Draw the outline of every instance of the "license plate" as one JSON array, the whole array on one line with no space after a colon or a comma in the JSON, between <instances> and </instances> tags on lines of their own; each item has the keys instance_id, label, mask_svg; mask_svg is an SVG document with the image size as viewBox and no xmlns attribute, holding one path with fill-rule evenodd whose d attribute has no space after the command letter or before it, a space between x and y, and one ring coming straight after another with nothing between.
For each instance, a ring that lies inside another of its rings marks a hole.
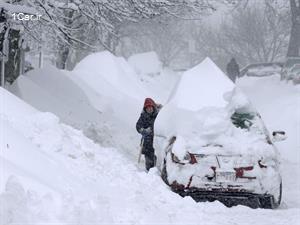
<instances>
[{"instance_id":1,"label":"license plate","mask_svg":"<svg viewBox=\"0 0 300 225\"><path fill-rule=\"evenodd\" d=\"M236 176L235 172L231 172L219 171L221 172L216 172L216 182L232 182L236 180Z\"/></svg>"}]
</instances>

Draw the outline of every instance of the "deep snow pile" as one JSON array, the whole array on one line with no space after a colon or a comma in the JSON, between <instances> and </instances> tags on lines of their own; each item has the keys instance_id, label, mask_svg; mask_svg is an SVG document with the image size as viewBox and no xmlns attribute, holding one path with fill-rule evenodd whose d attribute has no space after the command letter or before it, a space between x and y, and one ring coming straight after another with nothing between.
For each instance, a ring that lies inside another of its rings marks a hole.
<instances>
[{"instance_id":1,"label":"deep snow pile","mask_svg":"<svg viewBox=\"0 0 300 225\"><path fill-rule=\"evenodd\" d=\"M52 114L39 112L2 89L0 89L1 108L0 113L1 148L0 157L1 161L0 218L1 225L16 224L43 224L47 223L60 224L185 224L199 224L199 220L209 224L254 224L258 221L262 224L296 224L299 219L298 209L268 210L253 210L246 207L240 206L229 209L217 202L196 204L191 198L182 198L169 190L161 180L155 168L148 174L141 172L118 150L110 148L102 148L83 136L81 132L70 127L59 123L58 119Z\"/></svg>"},{"instance_id":2,"label":"deep snow pile","mask_svg":"<svg viewBox=\"0 0 300 225\"><path fill-rule=\"evenodd\" d=\"M72 72L68 73L69 77L82 88L95 108L102 112L102 116L106 122L105 130L106 136L104 135L107 143L101 142L107 146L114 146L124 150L136 157L138 153L138 145L140 141L140 136L136 133L135 125L142 109L145 97L152 97L156 101L164 103L171 89L173 84L172 80L176 79L172 72L167 71L152 79L146 74L142 73L138 75L126 60L121 57L117 57L106 51L93 54L85 58L76 66Z\"/></svg>"},{"instance_id":3,"label":"deep snow pile","mask_svg":"<svg viewBox=\"0 0 300 225\"><path fill-rule=\"evenodd\" d=\"M13 93L25 101L39 110L46 112L52 112L64 122L77 128L83 130L85 135L105 146L114 146L125 150L135 156L137 155L139 139L135 129L135 124L138 118L142 108L144 98L149 97L153 98L158 102L165 103L171 89L178 78L171 70L163 70L159 76L152 77L142 71L138 76L127 61L121 57L117 57L106 51L90 55L83 59L72 72L59 70L51 66L47 66L42 69L37 69L19 77L9 89ZM144 58L142 53L140 60L138 56L134 57L137 63L143 62Z\"/></svg>"},{"instance_id":4,"label":"deep snow pile","mask_svg":"<svg viewBox=\"0 0 300 225\"><path fill-rule=\"evenodd\" d=\"M286 131L288 138L283 142L277 143L282 153L283 158L296 162L300 159L300 151L294 150L296 149L300 150L300 141L299 137L300 131L300 87L280 80L280 76L279 74L275 76L259 78L249 77L240 78L237 85L247 94L252 102L260 113L267 127L270 131L281 130ZM253 91L253 87L256 87L256 91Z\"/></svg>"},{"instance_id":5,"label":"deep snow pile","mask_svg":"<svg viewBox=\"0 0 300 225\"><path fill-rule=\"evenodd\" d=\"M105 122L105 126L101 130L105 130L102 132L104 141L100 142L106 146L113 146L122 149L135 156L137 155L139 139L135 129L135 124L141 111L141 107L143 103L144 98L151 96L146 89L143 89L140 81L134 71L124 58L117 57L106 51L90 55L83 59L74 69L74 70L68 73L69 77L81 87L95 108L102 112L102 116Z\"/></svg>"},{"instance_id":6,"label":"deep snow pile","mask_svg":"<svg viewBox=\"0 0 300 225\"><path fill-rule=\"evenodd\" d=\"M24 75L19 76L18 79L8 89L13 93L37 109L44 112L51 112L58 116L63 121L66 123L84 131L84 133L92 137L97 140L101 140L101 133L97 134L97 127L99 131L100 125L104 120L101 116L101 112L92 106L88 98L78 85L62 72L52 66L44 67L46 68L33 70Z\"/></svg>"},{"instance_id":7,"label":"deep snow pile","mask_svg":"<svg viewBox=\"0 0 300 225\"><path fill-rule=\"evenodd\" d=\"M232 91L234 87L234 85L228 78L214 63L210 58L207 58L201 62L201 63L189 70L185 72L181 78L173 91L172 95L170 96L169 103L176 105L177 107L193 111L196 111L204 107L221 107L226 105L227 103L224 98L223 94Z\"/></svg>"},{"instance_id":8,"label":"deep snow pile","mask_svg":"<svg viewBox=\"0 0 300 225\"><path fill-rule=\"evenodd\" d=\"M28 73L19 77L9 89L13 93L39 110L46 112L52 112L64 122L84 131L84 134L105 146L113 146L125 150L135 157L138 153L139 136L136 132L135 125L142 108L144 98L151 97L157 101L163 103L169 94L171 88L177 77L170 71L165 71L154 79L143 73L137 75L134 70L127 62L124 58L117 57L106 51L93 54L82 60L71 72L59 70L51 66L31 71Z\"/></svg>"},{"instance_id":9,"label":"deep snow pile","mask_svg":"<svg viewBox=\"0 0 300 225\"><path fill-rule=\"evenodd\" d=\"M227 77L208 57L203 62L183 74L167 104L161 111L156 122L156 133L168 137L175 136L179 136L184 140L184 144L174 149L180 149L176 153L184 157L186 151L207 154L217 153L224 154L250 154L258 157L272 157L275 153L272 148L267 142L263 124L260 120L255 110L247 98ZM234 125L231 118L234 113L247 114L252 118L248 129L243 129ZM222 145L222 148L216 147L206 147L204 146Z\"/></svg>"},{"instance_id":10,"label":"deep snow pile","mask_svg":"<svg viewBox=\"0 0 300 225\"><path fill-rule=\"evenodd\" d=\"M164 105L167 101L173 88L180 78L181 74L165 68L161 71L160 75L156 76L153 77L146 74L142 74L138 75L139 78L141 82L142 87L147 90L151 91L151 95L155 100L155 101L160 103Z\"/></svg>"},{"instance_id":11,"label":"deep snow pile","mask_svg":"<svg viewBox=\"0 0 300 225\"><path fill-rule=\"evenodd\" d=\"M279 150L281 157L281 168L283 179L283 197L284 201L283 205L300 208L300 146L300 141L299 137L300 131L300 90L299 85L297 86L280 80L280 74L273 76L260 78L252 77L244 77L238 80L237 84L249 97L252 102L260 113L269 131L282 130L286 132L288 138L282 142L275 143Z\"/></svg>"},{"instance_id":12,"label":"deep snow pile","mask_svg":"<svg viewBox=\"0 0 300 225\"><path fill-rule=\"evenodd\" d=\"M151 98L152 96L158 103L165 104L170 94L170 92L180 77L180 74L173 71L167 68L162 68L162 64L159 59L155 52L147 52L133 55L128 58L128 62L130 66L134 69L138 78L141 86L144 90L148 90L151 94Z\"/></svg>"},{"instance_id":13,"label":"deep snow pile","mask_svg":"<svg viewBox=\"0 0 300 225\"><path fill-rule=\"evenodd\" d=\"M130 66L125 59L121 57L117 57L113 55L107 51L95 53L86 57L80 62L76 65L73 71L85 82L92 88L98 92L108 97L116 97L121 100L125 99L129 97L136 99L143 98L149 94L146 90L142 89L138 80L137 76L135 76L134 71Z\"/></svg>"},{"instance_id":14,"label":"deep snow pile","mask_svg":"<svg viewBox=\"0 0 300 225\"><path fill-rule=\"evenodd\" d=\"M136 54L129 57L128 59L128 63L134 68L135 72L139 75L144 74L148 76L152 76L158 75L161 73L162 69L162 64L160 61L156 52L146 52L144 53Z\"/></svg>"}]
</instances>

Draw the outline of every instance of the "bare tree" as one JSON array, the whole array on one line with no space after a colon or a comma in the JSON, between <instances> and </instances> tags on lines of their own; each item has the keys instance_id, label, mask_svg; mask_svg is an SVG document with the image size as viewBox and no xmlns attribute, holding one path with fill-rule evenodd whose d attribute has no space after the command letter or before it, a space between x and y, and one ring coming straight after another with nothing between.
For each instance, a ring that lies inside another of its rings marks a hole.
<instances>
[{"instance_id":1,"label":"bare tree","mask_svg":"<svg viewBox=\"0 0 300 225\"><path fill-rule=\"evenodd\" d=\"M169 15L165 15L151 20L145 20L137 24L133 24L125 30L123 47L123 51L127 52L122 54L127 55L142 52L151 51L155 51L158 55L164 67L168 67L177 56L186 48L187 42L185 39L185 34L186 34L183 21L177 18L173 17Z\"/></svg>"},{"instance_id":2,"label":"bare tree","mask_svg":"<svg viewBox=\"0 0 300 225\"><path fill-rule=\"evenodd\" d=\"M289 32L288 19L285 10L266 3L263 7L255 5L248 5L244 7L237 8L231 17L226 17L219 27L202 26L193 32L193 36L197 42L197 47L200 53L203 54L209 55L217 61L224 68L225 64L231 57L235 57L239 63L244 65L257 62L269 62L281 59L285 54Z\"/></svg>"}]
</instances>

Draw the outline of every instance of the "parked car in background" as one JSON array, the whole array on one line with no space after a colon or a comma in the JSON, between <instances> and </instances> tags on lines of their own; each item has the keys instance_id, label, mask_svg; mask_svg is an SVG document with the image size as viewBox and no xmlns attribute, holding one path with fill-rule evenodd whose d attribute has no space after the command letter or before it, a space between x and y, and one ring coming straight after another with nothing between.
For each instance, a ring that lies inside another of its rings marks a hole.
<instances>
[{"instance_id":1,"label":"parked car in background","mask_svg":"<svg viewBox=\"0 0 300 225\"><path fill-rule=\"evenodd\" d=\"M252 76L257 77L270 76L276 74L280 74L281 71L283 67L283 63L279 62L272 62L270 63L261 63L251 64L243 68L240 73L240 76Z\"/></svg>"},{"instance_id":2,"label":"parked car in background","mask_svg":"<svg viewBox=\"0 0 300 225\"><path fill-rule=\"evenodd\" d=\"M285 63L281 72L281 79L284 80L292 80L294 84L299 84L300 82L300 57L288 57Z\"/></svg>"}]
</instances>

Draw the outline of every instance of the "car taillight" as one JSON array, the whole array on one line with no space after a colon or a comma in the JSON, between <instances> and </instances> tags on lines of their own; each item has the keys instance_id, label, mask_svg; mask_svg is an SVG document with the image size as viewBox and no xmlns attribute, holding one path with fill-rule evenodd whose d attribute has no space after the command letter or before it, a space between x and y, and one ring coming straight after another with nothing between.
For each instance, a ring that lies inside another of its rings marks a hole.
<instances>
[{"instance_id":1,"label":"car taillight","mask_svg":"<svg viewBox=\"0 0 300 225\"><path fill-rule=\"evenodd\" d=\"M253 166L248 166L250 167L244 167L234 168L234 169L236 173L236 177L238 178L242 178L255 179L255 177L248 177L244 176L244 171L249 171L253 170Z\"/></svg>"}]
</instances>

